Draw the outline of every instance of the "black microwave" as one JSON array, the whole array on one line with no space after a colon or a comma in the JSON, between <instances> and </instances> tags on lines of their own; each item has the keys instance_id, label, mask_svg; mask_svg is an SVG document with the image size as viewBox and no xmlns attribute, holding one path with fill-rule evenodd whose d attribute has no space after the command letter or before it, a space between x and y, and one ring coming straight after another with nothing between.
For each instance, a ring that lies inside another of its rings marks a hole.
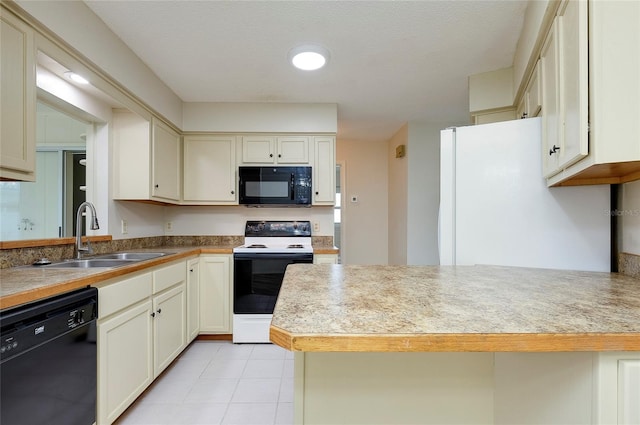
<instances>
[{"instance_id":1,"label":"black microwave","mask_svg":"<svg viewBox=\"0 0 640 425\"><path fill-rule=\"evenodd\" d=\"M239 171L239 201L240 205L257 206L310 206L312 190L312 167L246 167L240 166Z\"/></svg>"}]
</instances>

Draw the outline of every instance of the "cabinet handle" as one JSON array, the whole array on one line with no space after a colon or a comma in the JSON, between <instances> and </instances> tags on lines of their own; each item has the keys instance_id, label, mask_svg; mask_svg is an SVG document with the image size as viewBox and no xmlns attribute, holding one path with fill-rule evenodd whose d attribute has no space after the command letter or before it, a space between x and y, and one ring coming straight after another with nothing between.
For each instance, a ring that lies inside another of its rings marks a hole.
<instances>
[{"instance_id":1,"label":"cabinet handle","mask_svg":"<svg viewBox=\"0 0 640 425\"><path fill-rule=\"evenodd\" d=\"M281 158L281 154L278 154L278 158Z\"/></svg>"},{"instance_id":2,"label":"cabinet handle","mask_svg":"<svg viewBox=\"0 0 640 425\"><path fill-rule=\"evenodd\" d=\"M195 270L193 269L188 270L191 272L192 272Z\"/></svg>"},{"instance_id":3,"label":"cabinet handle","mask_svg":"<svg viewBox=\"0 0 640 425\"><path fill-rule=\"evenodd\" d=\"M552 148L552 149L549 150L549 154L550 156L556 153L560 150L560 147L556 146L555 147L555 143Z\"/></svg>"},{"instance_id":4,"label":"cabinet handle","mask_svg":"<svg viewBox=\"0 0 640 425\"><path fill-rule=\"evenodd\" d=\"M528 114L527 112L523 112L521 116L521 119L525 119L528 115Z\"/></svg>"},{"instance_id":5,"label":"cabinet handle","mask_svg":"<svg viewBox=\"0 0 640 425\"><path fill-rule=\"evenodd\" d=\"M158 315L159 314L161 313L161 309L159 308L157 311Z\"/></svg>"},{"instance_id":6,"label":"cabinet handle","mask_svg":"<svg viewBox=\"0 0 640 425\"><path fill-rule=\"evenodd\" d=\"M232 195L236 193L232 190L230 193L231 193Z\"/></svg>"},{"instance_id":7,"label":"cabinet handle","mask_svg":"<svg viewBox=\"0 0 640 425\"><path fill-rule=\"evenodd\" d=\"M319 195L319 191L316 191L315 194L318 195Z\"/></svg>"},{"instance_id":8,"label":"cabinet handle","mask_svg":"<svg viewBox=\"0 0 640 425\"><path fill-rule=\"evenodd\" d=\"M151 315L151 317L155 317L156 313L154 312L152 312Z\"/></svg>"},{"instance_id":9,"label":"cabinet handle","mask_svg":"<svg viewBox=\"0 0 640 425\"><path fill-rule=\"evenodd\" d=\"M270 154L269 157L272 158L273 158L273 154Z\"/></svg>"},{"instance_id":10,"label":"cabinet handle","mask_svg":"<svg viewBox=\"0 0 640 425\"><path fill-rule=\"evenodd\" d=\"M160 185L156 184L154 186L156 189L160 187L158 186Z\"/></svg>"}]
</instances>

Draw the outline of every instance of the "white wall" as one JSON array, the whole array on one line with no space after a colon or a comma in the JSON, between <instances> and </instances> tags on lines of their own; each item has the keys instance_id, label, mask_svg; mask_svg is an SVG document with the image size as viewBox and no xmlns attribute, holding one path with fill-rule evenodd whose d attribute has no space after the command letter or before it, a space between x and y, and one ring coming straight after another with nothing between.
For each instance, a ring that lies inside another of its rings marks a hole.
<instances>
[{"instance_id":1,"label":"white wall","mask_svg":"<svg viewBox=\"0 0 640 425\"><path fill-rule=\"evenodd\" d=\"M18 0L17 4L100 68L107 74L129 90L178 127L182 127L182 102L108 27L81 1L38 1Z\"/></svg>"},{"instance_id":2,"label":"white wall","mask_svg":"<svg viewBox=\"0 0 640 425\"><path fill-rule=\"evenodd\" d=\"M172 232L167 231L163 234L170 235L243 235L246 220L308 220L319 225L319 232L312 232L314 236L333 236L333 207L292 208L250 208L243 206L183 206L181 207L165 207L164 221L172 221Z\"/></svg>"},{"instance_id":3,"label":"white wall","mask_svg":"<svg viewBox=\"0 0 640 425\"><path fill-rule=\"evenodd\" d=\"M424 123L411 121L408 125L408 180L407 209L407 264L414 265L439 265L438 242L437 238L440 182L440 131L450 125L442 123Z\"/></svg>"},{"instance_id":4,"label":"white wall","mask_svg":"<svg viewBox=\"0 0 640 425\"><path fill-rule=\"evenodd\" d=\"M282 132L337 133L337 104L267 103L184 103L184 118L183 131L243 132Z\"/></svg>"},{"instance_id":5,"label":"white wall","mask_svg":"<svg viewBox=\"0 0 640 425\"><path fill-rule=\"evenodd\" d=\"M619 211L621 219L621 231L622 235L621 250L623 252L640 255L640 180L622 185L622 190L621 211Z\"/></svg>"},{"instance_id":6,"label":"white wall","mask_svg":"<svg viewBox=\"0 0 640 425\"><path fill-rule=\"evenodd\" d=\"M408 145L409 126L405 123L389 141L387 147L387 155L389 175L388 185L389 193L389 214L388 218L389 248L388 262L393 265L400 264L398 265L407 264L407 224L408 190L409 163L408 158L412 153L410 148L406 146L406 156L403 158L395 158L395 152L397 145Z\"/></svg>"},{"instance_id":7,"label":"white wall","mask_svg":"<svg viewBox=\"0 0 640 425\"><path fill-rule=\"evenodd\" d=\"M342 250L341 255L343 264L388 264L388 179L387 142L368 142L344 140L340 139L337 143L337 161L344 164L342 171L344 175L343 199L342 214ZM355 203L350 202L351 196L357 196L359 202Z\"/></svg>"}]
</instances>

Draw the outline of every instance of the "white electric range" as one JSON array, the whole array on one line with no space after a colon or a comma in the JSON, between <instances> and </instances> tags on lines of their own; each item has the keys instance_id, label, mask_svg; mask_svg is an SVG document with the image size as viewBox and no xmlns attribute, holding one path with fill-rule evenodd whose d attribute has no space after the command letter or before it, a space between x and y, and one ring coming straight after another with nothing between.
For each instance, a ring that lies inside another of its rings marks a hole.
<instances>
[{"instance_id":1,"label":"white electric range","mask_svg":"<svg viewBox=\"0 0 640 425\"><path fill-rule=\"evenodd\" d=\"M307 221L247 221L245 228L245 244L234 249L233 320L233 343L269 343L269 329L273 311L287 265L295 263L313 263L313 253L311 231L311 223Z\"/></svg>"}]
</instances>

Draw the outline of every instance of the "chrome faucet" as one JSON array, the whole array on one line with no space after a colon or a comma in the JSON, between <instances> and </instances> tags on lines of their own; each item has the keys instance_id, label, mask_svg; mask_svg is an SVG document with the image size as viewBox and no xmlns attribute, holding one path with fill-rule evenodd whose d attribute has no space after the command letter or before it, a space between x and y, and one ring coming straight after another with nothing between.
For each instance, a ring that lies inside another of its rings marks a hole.
<instances>
[{"instance_id":1,"label":"chrome faucet","mask_svg":"<svg viewBox=\"0 0 640 425\"><path fill-rule=\"evenodd\" d=\"M91 217L91 223L90 227L93 231L99 229L99 226L94 205L92 203L84 201L78 208L76 218L76 253L75 255L76 259L81 259L84 252L91 254L93 253L88 237L86 246L82 245L81 237L82 221L82 212L88 207L90 211Z\"/></svg>"}]
</instances>

